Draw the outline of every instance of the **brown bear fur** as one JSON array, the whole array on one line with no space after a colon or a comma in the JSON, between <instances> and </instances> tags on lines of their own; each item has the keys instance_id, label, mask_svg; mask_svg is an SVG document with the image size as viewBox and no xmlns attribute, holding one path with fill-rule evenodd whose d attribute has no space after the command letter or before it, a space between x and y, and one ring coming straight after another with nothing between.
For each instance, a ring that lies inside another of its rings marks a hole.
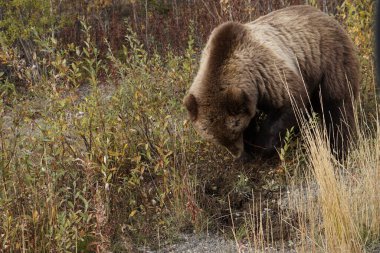
<instances>
[{"instance_id":1,"label":"brown bear fur","mask_svg":"<svg viewBox=\"0 0 380 253\"><path fill-rule=\"evenodd\" d=\"M347 142L355 127L352 103L359 93L359 67L355 49L349 37L337 21L315 8L308 6L293 6L273 12L250 23L227 22L214 29L202 54L199 70L184 100L184 104L197 131L205 138L224 146L237 158L255 150L249 147L259 146L264 149L273 149L280 144L280 138L288 128L297 124L289 94L293 97L296 104L302 108L310 108L323 114L324 121L330 134L331 147L345 154L347 147ZM267 116L260 128L259 132L255 131L255 117L258 111L264 112Z\"/></svg>"}]
</instances>

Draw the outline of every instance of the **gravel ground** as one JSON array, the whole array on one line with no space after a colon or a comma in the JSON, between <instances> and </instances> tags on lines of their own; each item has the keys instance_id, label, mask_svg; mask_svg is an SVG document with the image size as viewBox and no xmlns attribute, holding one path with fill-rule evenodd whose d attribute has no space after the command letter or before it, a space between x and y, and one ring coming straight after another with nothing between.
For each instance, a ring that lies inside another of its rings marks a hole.
<instances>
[{"instance_id":1,"label":"gravel ground","mask_svg":"<svg viewBox=\"0 0 380 253\"><path fill-rule=\"evenodd\" d=\"M228 253L237 252L235 242L231 241L228 241L221 237L216 236L182 235L181 242L167 247L161 250L157 251L157 253L179 252L194 253L208 252L213 253Z\"/></svg>"},{"instance_id":2,"label":"gravel ground","mask_svg":"<svg viewBox=\"0 0 380 253\"><path fill-rule=\"evenodd\" d=\"M283 252L285 251L280 251L274 248L267 248L264 250L256 250L251 248L247 245L242 244L236 245L235 241L231 240L227 240L221 236L213 235L206 235L182 234L179 242L172 245L167 246L162 249L155 251L143 248L139 251L146 253L233 253L237 252L242 253L276 253ZM292 253L296 251L291 250L286 252Z\"/></svg>"}]
</instances>

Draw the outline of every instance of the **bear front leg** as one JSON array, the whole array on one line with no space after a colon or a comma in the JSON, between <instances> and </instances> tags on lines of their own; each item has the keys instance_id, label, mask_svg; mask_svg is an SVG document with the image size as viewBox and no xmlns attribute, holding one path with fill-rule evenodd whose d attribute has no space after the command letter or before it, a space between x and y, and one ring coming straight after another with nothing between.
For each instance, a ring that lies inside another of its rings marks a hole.
<instances>
[{"instance_id":1,"label":"bear front leg","mask_svg":"<svg viewBox=\"0 0 380 253\"><path fill-rule=\"evenodd\" d=\"M259 122L257 118L253 118L249 127L245 130L244 135L245 150L246 152L254 155L258 154L266 156L271 156L276 154L276 149L281 148L283 138L286 134L286 130L294 126L297 126L296 118L292 109L293 108L285 108L274 111L268 113L266 118L263 122Z\"/></svg>"}]
</instances>

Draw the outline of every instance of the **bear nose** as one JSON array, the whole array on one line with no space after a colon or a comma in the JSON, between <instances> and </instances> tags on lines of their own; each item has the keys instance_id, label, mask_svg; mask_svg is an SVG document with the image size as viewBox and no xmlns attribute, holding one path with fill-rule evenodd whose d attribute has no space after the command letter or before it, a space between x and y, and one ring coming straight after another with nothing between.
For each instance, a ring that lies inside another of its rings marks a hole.
<instances>
[{"instance_id":1,"label":"bear nose","mask_svg":"<svg viewBox=\"0 0 380 253\"><path fill-rule=\"evenodd\" d=\"M244 151L243 151L241 155L239 157L235 158L235 162L241 163L244 164L251 162L253 159L253 157L248 153Z\"/></svg>"},{"instance_id":2,"label":"bear nose","mask_svg":"<svg viewBox=\"0 0 380 253\"><path fill-rule=\"evenodd\" d=\"M240 157L240 154L239 149L238 149L234 147L231 147L227 149L231 154L234 158L236 158Z\"/></svg>"},{"instance_id":3,"label":"bear nose","mask_svg":"<svg viewBox=\"0 0 380 253\"><path fill-rule=\"evenodd\" d=\"M227 149L235 159L237 159L243 154L244 150L238 146L237 145L233 145L227 148Z\"/></svg>"}]
</instances>

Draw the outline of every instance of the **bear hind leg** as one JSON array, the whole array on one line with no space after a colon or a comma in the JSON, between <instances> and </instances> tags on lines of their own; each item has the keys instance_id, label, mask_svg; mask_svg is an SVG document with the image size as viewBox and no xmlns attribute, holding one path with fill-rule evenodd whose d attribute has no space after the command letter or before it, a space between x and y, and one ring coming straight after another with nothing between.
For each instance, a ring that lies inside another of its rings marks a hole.
<instances>
[{"instance_id":1,"label":"bear hind leg","mask_svg":"<svg viewBox=\"0 0 380 253\"><path fill-rule=\"evenodd\" d=\"M346 155L349 147L351 143L355 140L354 136L356 128L354 114L354 109L353 104L354 96L348 91L350 87L344 87L346 90L346 94L341 95L341 99L338 95L336 99L335 97L328 93L327 89L323 89L325 87L334 87L339 79L338 77L334 77L332 82L326 82L326 80L322 83L322 108L324 120L329 139L331 151L340 159L344 158ZM347 82L346 78L342 78L340 85L343 82ZM340 92L344 92L342 89Z\"/></svg>"},{"instance_id":2,"label":"bear hind leg","mask_svg":"<svg viewBox=\"0 0 380 253\"><path fill-rule=\"evenodd\" d=\"M347 51L344 55L343 60L335 62L331 65L326 67L327 71L324 76L321 83L321 99L323 108L322 108L324 119L328 133L331 149L340 159L345 157L349 147L352 142L355 141L356 129L354 110L354 104L359 92L359 69L357 61L353 51Z\"/></svg>"}]
</instances>

